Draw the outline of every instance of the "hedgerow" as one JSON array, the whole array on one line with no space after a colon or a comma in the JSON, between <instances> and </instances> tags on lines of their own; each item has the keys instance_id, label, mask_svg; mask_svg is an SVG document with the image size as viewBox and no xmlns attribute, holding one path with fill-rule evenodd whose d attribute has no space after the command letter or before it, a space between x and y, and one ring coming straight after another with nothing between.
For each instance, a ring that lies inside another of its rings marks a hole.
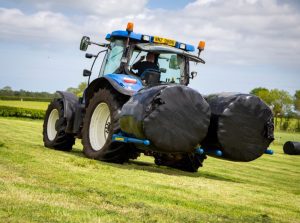
<instances>
[{"instance_id":1,"label":"hedgerow","mask_svg":"<svg viewBox=\"0 0 300 223\"><path fill-rule=\"evenodd\" d=\"M23 118L40 119L44 119L45 113L45 111L43 110L33 109L23 108L4 106L0 106L0 116L5 117L16 117Z\"/></svg>"}]
</instances>

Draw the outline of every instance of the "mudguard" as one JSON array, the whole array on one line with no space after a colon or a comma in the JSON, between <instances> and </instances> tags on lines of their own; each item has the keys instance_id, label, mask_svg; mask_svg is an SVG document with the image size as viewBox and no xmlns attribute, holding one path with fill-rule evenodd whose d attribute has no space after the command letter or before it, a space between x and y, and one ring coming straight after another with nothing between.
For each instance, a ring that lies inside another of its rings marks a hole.
<instances>
[{"instance_id":1,"label":"mudguard","mask_svg":"<svg viewBox=\"0 0 300 223\"><path fill-rule=\"evenodd\" d=\"M76 108L78 106L79 100L78 102L78 97L73 94L69 92L61 91L57 91L58 94L62 97L64 106L64 118L66 118L67 124L66 132L73 133L73 125Z\"/></svg>"},{"instance_id":2,"label":"mudguard","mask_svg":"<svg viewBox=\"0 0 300 223\"><path fill-rule=\"evenodd\" d=\"M86 105L87 105L89 101L93 96L94 93L98 91L98 89L103 88L110 86L111 87L121 94L129 96L133 95L142 88L143 88L143 85L141 81L138 77L132 75L120 74L108 74L104 76L96 79L92 81L86 90L84 94L85 96L85 101Z\"/></svg>"},{"instance_id":3,"label":"mudguard","mask_svg":"<svg viewBox=\"0 0 300 223\"><path fill-rule=\"evenodd\" d=\"M123 94L131 96L134 94L143 87L141 80L138 77L130 75L122 74L109 74L102 77L109 81L112 86L119 92Z\"/></svg>"}]
</instances>

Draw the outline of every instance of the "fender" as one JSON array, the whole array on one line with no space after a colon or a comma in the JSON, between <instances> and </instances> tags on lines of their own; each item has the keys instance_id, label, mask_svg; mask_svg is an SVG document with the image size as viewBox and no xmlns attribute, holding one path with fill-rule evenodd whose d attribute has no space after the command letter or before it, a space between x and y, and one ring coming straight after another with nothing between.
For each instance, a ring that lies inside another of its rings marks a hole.
<instances>
[{"instance_id":1,"label":"fender","mask_svg":"<svg viewBox=\"0 0 300 223\"><path fill-rule=\"evenodd\" d=\"M91 83L85 91L84 95L85 97L85 104L88 105L89 100L92 98L94 93L98 91L98 89L103 88L110 87L115 90L119 93L127 96L131 96L133 95L139 90L144 87L143 86L141 80L137 77L131 75L121 74L109 74L102 77L96 79L91 82Z\"/></svg>"},{"instance_id":2,"label":"fender","mask_svg":"<svg viewBox=\"0 0 300 223\"><path fill-rule=\"evenodd\" d=\"M73 125L76 108L77 106L78 108L79 102L78 97L73 94L69 92L61 91L57 91L58 94L62 97L64 106L64 118L66 118L67 124L66 132L73 133Z\"/></svg>"}]
</instances>

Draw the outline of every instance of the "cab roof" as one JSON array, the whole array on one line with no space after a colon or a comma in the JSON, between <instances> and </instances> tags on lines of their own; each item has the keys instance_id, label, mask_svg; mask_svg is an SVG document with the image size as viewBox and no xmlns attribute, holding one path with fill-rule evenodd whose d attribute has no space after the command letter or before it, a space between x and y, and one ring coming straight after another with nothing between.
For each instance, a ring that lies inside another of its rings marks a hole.
<instances>
[{"instance_id":1,"label":"cab roof","mask_svg":"<svg viewBox=\"0 0 300 223\"><path fill-rule=\"evenodd\" d=\"M172 53L184 56L189 58L189 60L194 62L201 63L205 64L205 61L199 57L198 57L191 53L184 50L173 47L167 45L163 45L151 43L138 43L140 44L136 44L136 47L143 51L157 53Z\"/></svg>"},{"instance_id":2,"label":"cab roof","mask_svg":"<svg viewBox=\"0 0 300 223\"><path fill-rule=\"evenodd\" d=\"M157 39L161 39L162 41L167 40L164 42L167 42L164 44L171 46L175 48L181 49L185 51L191 52L195 51L195 49L193 45L191 45L173 40L168 39L160 37L148 35L132 32L130 32L130 39L135 40L142 43L148 42L151 43L155 43L162 44L158 42L157 43ZM111 37L122 37L120 38L128 37L129 32L122 30L119 30L115 31L111 32L113 33L107 34L105 39L109 41L113 38ZM173 45L167 44L167 43L171 43Z\"/></svg>"}]
</instances>

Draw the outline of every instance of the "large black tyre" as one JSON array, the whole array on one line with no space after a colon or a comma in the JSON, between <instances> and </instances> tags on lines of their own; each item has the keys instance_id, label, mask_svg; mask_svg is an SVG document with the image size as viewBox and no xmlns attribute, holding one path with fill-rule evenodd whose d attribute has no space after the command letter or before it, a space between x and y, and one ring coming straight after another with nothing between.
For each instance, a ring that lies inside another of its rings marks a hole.
<instances>
[{"instance_id":1,"label":"large black tyre","mask_svg":"<svg viewBox=\"0 0 300 223\"><path fill-rule=\"evenodd\" d=\"M66 124L66 120L64 117L64 108L62 99L54 99L49 105L47 110L45 116L43 127L43 139L45 147L63 151L68 151L72 150L72 146L74 145L75 141L74 135L70 134L67 134L65 131L67 123Z\"/></svg>"},{"instance_id":2,"label":"large black tyre","mask_svg":"<svg viewBox=\"0 0 300 223\"><path fill-rule=\"evenodd\" d=\"M107 162L122 163L126 162L130 159L136 158L138 154L137 154L133 145L129 144L121 143L112 141L112 135L120 131L119 120L119 115L121 108L128 98L126 98L113 90L107 89L101 89L95 93L93 97L89 102L84 119L83 123L82 136L82 141L84 154L89 158L96 159Z\"/></svg>"},{"instance_id":3,"label":"large black tyre","mask_svg":"<svg viewBox=\"0 0 300 223\"><path fill-rule=\"evenodd\" d=\"M204 159L206 159L206 155L200 155L195 153L181 154L163 154L159 153L154 155L155 159L155 164L163 166L166 166L184 171L191 172L197 172L199 167L202 167L202 162L203 164Z\"/></svg>"}]
</instances>

